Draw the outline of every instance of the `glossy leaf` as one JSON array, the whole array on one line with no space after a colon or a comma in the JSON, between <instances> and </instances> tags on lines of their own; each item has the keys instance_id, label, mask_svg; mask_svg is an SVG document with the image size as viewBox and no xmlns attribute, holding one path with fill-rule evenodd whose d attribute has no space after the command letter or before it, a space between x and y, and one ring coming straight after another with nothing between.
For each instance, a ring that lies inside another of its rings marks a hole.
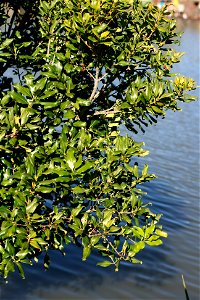
<instances>
[{"instance_id":1,"label":"glossy leaf","mask_svg":"<svg viewBox=\"0 0 200 300\"><path fill-rule=\"evenodd\" d=\"M83 249L83 253L82 260L85 261L89 256L91 252L91 250L90 246L85 246Z\"/></svg>"},{"instance_id":2,"label":"glossy leaf","mask_svg":"<svg viewBox=\"0 0 200 300\"><path fill-rule=\"evenodd\" d=\"M109 261L105 260L105 261L97 263L97 265L103 267L107 267L111 265L113 265L113 263Z\"/></svg>"},{"instance_id":3,"label":"glossy leaf","mask_svg":"<svg viewBox=\"0 0 200 300\"><path fill-rule=\"evenodd\" d=\"M38 205L38 203L37 199L34 199L33 201L28 204L26 208L26 211L29 215L29 213L33 213L36 209Z\"/></svg>"}]
</instances>

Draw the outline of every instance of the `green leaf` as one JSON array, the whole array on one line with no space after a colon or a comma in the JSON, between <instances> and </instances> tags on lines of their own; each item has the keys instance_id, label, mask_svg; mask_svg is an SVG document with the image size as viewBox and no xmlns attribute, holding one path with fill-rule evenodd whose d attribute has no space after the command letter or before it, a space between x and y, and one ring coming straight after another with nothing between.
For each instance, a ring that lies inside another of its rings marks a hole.
<instances>
[{"instance_id":1,"label":"green leaf","mask_svg":"<svg viewBox=\"0 0 200 300\"><path fill-rule=\"evenodd\" d=\"M101 244L98 244L93 247L101 251L105 251L108 252L109 251L106 247Z\"/></svg>"},{"instance_id":2,"label":"green leaf","mask_svg":"<svg viewBox=\"0 0 200 300\"><path fill-rule=\"evenodd\" d=\"M49 244L41 238L36 238L33 240L37 241L37 243L41 245L44 245Z\"/></svg>"},{"instance_id":3,"label":"green leaf","mask_svg":"<svg viewBox=\"0 0 200 300\"><path fill-rule=\"evenodd\" d=\"M1 207L0 205L0 216L3 218L7 219L10 213L10 211L7 207L2 205Z\"/></svg>"},{"instance_id":4,"label":"green leaf","mask_svg":"<svg viewBox=\"0 0 200 300\"><path fill-rule=\"evenodd\" d=\"M72 189L73 193L78 194L86 192L85 191L85 189L78 186L77 186L73 188Z\"/></svg>"},{"instance_id":5,"label":"green leaf","mask_svg":"<svg viewBox=\"0 0 200 300\"><path fill-rule=\"evenodd\" d=\"M72 124L76 127L86 127L86 122L82 121L77 121Z\"/></svg>"},{"instance_id":6,"label":"green leaf","mask_svg":"<svg viewBox=\"0 0 200 300\"><path fill-rule=\"evenodd\" d=\"M132 220L129 216L124 213L122 216L122 219L128 223L129 224L131 224Z\"/></svg>"},{"instance_id":7,"label":"green leaf","mask_svg":"<svg viewBox=\"0 0 200 300\"><path fill-rule=\"evenodd\" d=\"M147 240L144 242L150 246L158 246L163 244L162 240L159 239L155 241L149 241Z\"/></svg>"},{"instance_id":8,"label":"green leaf","mask_svg":"<svg viewBox=\"0 0 200 300\"><path fill-rule=\"evenodd\" d=\"M12 43L14 39L12 38L7 38L0 46L0 50L1 50L7 47Z\"/></svg>"},{"instance_id":9,"label":"green leaf","mask_svg":"<svg viewBox=\"0 0 200 300\"><path fill-rule=\"evenodd\" d=\"M47 78L41 78L41 79L37 81L34 87L34 90L35 92L39 90L43 90L46 84L47 80Z\"/></svg>"},{"instance_id":10,"label":"green leaf","mask_svg":"<svg viewBox=\"0 0 200 300\"><path fill-rule=\"evenodd\" d=\"M132 209L133 208L134 208L138 201L138 199L136 195L134 194L136 193L132 193L130 198L131 202Z\"/></svg>"},{"instance_id":11,"label":"green leaf","mask_svg":"<svg viewBox=\"0 0 200 300\"><path fill-rule=\"evenodd\" d=\"M112 219L113 210L111 209L109 209L105 211L104 214L103 225L107 227L111 227L115 221L115 219Z\"/></svg>"},{"instance_id":12,"label":"green leaf","mask_svg":"<svg viewBox=\"0 0 200 300\"><path fill-rule=\"evenodd\" d=\"M7 262L4 269L4 278L7 278L7 276L10 272L14 272L15 270L14 265L12 261L7 261Z\"/></svg>"},{"instance_id":13,"label":"green leaf","mask_svg":"<svg viewBox=\"0 0 200 300\"><path fill-rule=\"evenodd\" d=\"M103 267L107 267L114 264L113 263L113 262L105 260L105 261L97 263L97 265Z\"/></svg>"},{"instance_id":14,"label":"green leaf","mask_svg":"<svg viewBox=\"0 0 200 300\"><path fill-rule=\"evenodd\" d=\"M73 208L71 212L71 214L73 217L77 216L80 212L82 210L83 206L78 206L77 208Z\"/></svg>"},{"instance_id":15,"label":"green leaf","mask_svg":"<svg viewBox=\"0 0 200 300\"><path fill-rule=\"evenodd\" d=\"M16 83L13 85L17 90L18 92L26 96L31 98L32 96L31 91L29 90L30 89L23 86L18 83Z\"/></svg>"},{"instance_id":16,"label":"green leaf","mask_svg":"<svg viewBox=\"0 0 200 300\"><path fill-rule=\"evenodd\" d=\"M167 238L168 234L165 232L161 230L157 229L155 231L156 234L162 237L163 237Z\"/></svg>"},{"instance_id":17,"label":"green leaf","mask_svg":"<svg viewBox=\"0 0 200 300\"><path fill-rule=\"evenodd\" d=\"M142 261L139 260L134 258L131 258L131 262L135 264L139 264L137 263L142 264Z\"/></svg>"},{"instance_id":18,"label":"green leaf","mask_svg":"<svg viewBox=\"0 0 200 300\"><path fill-rule=\"evenodd\" d=\"M117 64L117 65L122 66L128 66L130 63L126 61L119 61Z\"/></svg>"},{"instance_id":19,"label":"green leaf","mask_svg":"<svg viewBox=\"0 0 200 300\"><path fill-rule=\"evenodd\" d=\"M27 98L25 98L20 94L14 91L13 90L10 94L13 100L14 100L19 103L23 104L27 104L28 103L26 99Z\"/></svg>"},{"instance_id":20,"label":"green leaf","mask_svg":"<svg viewBox=\"0 0 200 300\"><path fill-rule=\"evenodd\" d=\"M149 165L145 164L143 169L142 172L142 176L146 176L148 172L148 166Z\"/></svg>"},{"instance_id":21,"label":"green leaf","mask_svg":"<svg viewBox=\"0 0 200 300\"><path fill-rule=\"evenodd\" d=\"M113 233L118 231L122 228L115 226L111 226L110 228L110 232L114 232Z\"/></svg>"},{"instance_id":22,"label":"green leaf","mask_svg":"<svg viewBox=\"0 0 200 300\"><path fill-rule=\"evenodd\" d=\"M57 107L59 104L59 102L40 102L41 105L44 106L44 109L49 109Z\"/></svg>"},{"instance_id":23,"label":"green leaf","mask_svg":"<svg viewBox=\"0 0 200 300\"><path fill-rule=\"evenodd\" d=\"M147 238L151 235L152 235L155 229L155 225L152 225L148 227L145 229L145 238Z\"/></svg>"},{"instance_id":24,"label":"green leaf","mask_svg":"<svg viewBox=\"0 0 200 300\"><path fill-rule=\"evenodd\" d=\"M82 174L83 173L89 169L91 169L93 167L93 163L88 161L86 161L85 165L84 165L78 169L76 170L76 174Z\"/></svg>"},{"instance_id":25,"label":"green leaf","mask_svg":"<svg viewBox=\"0 0 200 300\"><path fill-rule=\"evenodd\" d=\"M1 100L1 103L4 107L4 105L8 104L11 97L10 94L6 94Z\"/></svg>"},{"instance_id":26,"label":"green leaf","mask_svg":"<svg viewBox=\"0 0 200 300\"><path fill-rule=\"evenodd\" d=\"M25 275L24 270L21 263L20 262L16 262L17 267L20 274L23 280L24 278L25 280Z\"/></svg>"},{"instance_id":27,"label":"green leaf","mask_svg":"<svg viewBox=\"0 0 200 300\"><path fill-rule=\"evenodd\" d=\"M37 239L31 239L30 241L30 245L34 247L35 248L40 250L41 249L37 241Z\"/></svg>"},{"instance_id":28,"label":"green leaf","mask_svg":"<svg viewBox=\"0 0 200 300\"><path fill-rule=\"evenodd\" d=\"M70 110L69 110L65 113L64 114L64 118L72 119L76 116L75 115L74 111Z\"/></svg>"},{"instance_id":29,"label":"green leaf","mask_svg":"<svg viewBox=\"0 0 200 300\"><path fill-rule=\"evenodd\" d=\"M35 199L33 201L29 203L26 207L26 213L28 214L33 213L36 209L38 205L38 201L39 200Z\"/></svg>"},{"instance_id":30,"label":"green leaf","mask_svg":"<svg viewBox=\"0 0 200 300\"><path fill-rule=\"evenodd\" d=\"M17 258L18 256L20 260L24 259L27 255L29 252L29 250L27 249L23 249L21 250L16 254Z\"/></svg>"},{"instance_id":31,"label":"green leaf","mask_svg":"<svg viewBox=\"0 0 200 300\"><path fill-rule=\"evenodd\" d=\"M15 248L14 247L8 240L8 238L5 243L5 250L12 256L14 256L15 252Z\"/></svg>"},{"instance_id":32,"label":"green leaf","mask_svg":"<svg viewBox=\"0 0 200 300\"><path fill-rule=\"evenodd\" d=\"M89 246L85 246L83 249L83 253L82 260L85 261L89 256L91 252L91 247Z\"/></svg>"},{"instance_id":33,"label":"green leaf","mask_svg":"<svg viewBox=\"0 0 200 300\"><path fill-rule=\"evenodd\" d=\"M82 237L82 243L83 247L85 247L89 246L90 242L90 240L87 236L83 236L85 237Z\"/></svg>"},{"instance_id":34,"label":"green leaf","mask_svg":"<svg viewBox=\"0 0 200 300\"><path fill-rule=\"evenodd\" d=\"M102 23L101 25L94 27L93 31L98 32L96 33L101 33L102 32L106 29L108 25L106 23Z\"/></svg>"},{"instance_id":35,"label":"green leaf","mask_svg":"<svg viewBox=\"0 0 200 300\"><path fill-rule=\"evenodd\" d=\"M102 32L100 36L100 38L105 38L111 33L108 31L104 31L106 32Z\"/></svg>"},{"instance_id":36,"label":"green leaf","mask_svg":"<svg viewBox=\"0 0 200 300\"><path fill-rule=\"evenodd\" d=\"M34 113L28 108L23 108L22 106L21 111L21 124L22 126L26 124L30 115Z\"/></svg>"},{"instance_id":37,"label":"green leaf","mask_svg":"<svg viewBox=\"0 0 200 300\"><path fill-rule=\"evenodd\" d=\"M81 219L81 222L83 226L84 230L88 222L88 214L86 211Z\"/></svg>"},{"instance_id":38,"label":"green leaf","mask_svg":"<svg viewBox=\"0 0 200 300\"><path fill-rule=\"evenodd\" d=\"M41 187L37 187L36 190L38 192L45 193L43 194L51 193L54 189L54 188L43 186L39 186Z\"/></svg>"},{"instance_id":39,"label":"green leaf","mask_svg":"<svg viewBox=\"0 0 200 300\"><path fill-rule=\"evenodd\" d=\"M0 134L0 141L3 139L6 134L6 131L4 129Z\"/></svg>"},{"instance_id":40,"label":"green leaf","mask_svg":"<svg viewBox=\"0 0 200 300\"><path fill-rule=\"evenodd\" d=\"M92 246L96 245L99 241L100 240L100 236L92 236L91 239L91 244Z\"/></svg>"},{"instance_id":41,"label":"green leaf","mask_svg":"<svg viewBox=\"0 0 200 300\"><path fill-rule=\"evenodd\" d=\"M67 149L69 150L67 151L65 159L69 167L72 171L74 170L74 166L76 162L76 159L74 155L75 151L73 148L69 148L71 149Z\"/></svg>"},{"instance_id":42,"label":"green leaf","mask_svg":"<svg viewBox=\"0 0 200 300\"><path fill-rule=\"evenodd\" d=\"M165 114L164 113L161 109L156 106L151 106L151 107L155 113L161 114Z\"/></svg>"},{"instance_id":43,"label":"green leaf","mask_svg":"<svg viewBox=\"0 0 200 300\"><path fill-rule=\"evenodd\" d=\"M143 249L145 248L145 243L142 241L140 241L132 245L130 245L130 249L128 253L128 256L132 257Z\"/></svg>"},{"instance_id":44,"label":"green leaf","mask_svg":"<svg viewBox=\"0 0 200 300\"><path fill-rule=\"evenodd\" d=\"M26 157L25 166L26 166L26 170L28 175L33 176L35 172L35 169L34 156L30 155Z\"/></svg>"},{"instance_id":45,"label":"green leaf","mask_svg":"<svg viewBox=\"0 0 200 300\"><path fill-rule=\"evenodd\" d=\"M29 233L29 238L31 238L31 239L36 237L37 235L35 231L31 230Z\"/></svg>"},{"instance_id":46,"label":"green leaf","mask_svg":"<svg viewBox=\"0 0 200 300\"><path fill-rule=\"evenodd\" d=\"M133 173L135 177L135 178L139 178L138 166L136 163L133 168Z\"/></svg>"},{"instance_id":47,"label":"green leaf","mask_svg":"<svg viewBox=\"0 0 200 300\"><path fill-rule=\"evenodd\" d=\"M145 234L142 228L135 226L134 226L132 230L133 230L133 232L136 236L140 238L143 237L144 237Z\"/></svg>"},{"instance_id":48,"label":"green leaf","mask_svg":"<svg viewBox=\"0 0 200 300\"><path fill-rule=\"evenodd\" d=\"M57 90L50 91L46 90L48 91L44 91L46 92L41 96L40 97L41 100L54 96L57 92Z\"/></svg>"}]
</instances>

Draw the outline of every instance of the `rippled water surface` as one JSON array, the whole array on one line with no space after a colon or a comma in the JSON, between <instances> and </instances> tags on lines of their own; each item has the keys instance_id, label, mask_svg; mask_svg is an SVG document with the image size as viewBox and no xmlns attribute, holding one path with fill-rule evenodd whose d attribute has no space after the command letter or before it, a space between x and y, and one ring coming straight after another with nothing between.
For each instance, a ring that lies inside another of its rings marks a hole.
<instances>
[{"instance_id":1,"label":"rippled water surface","mask_svg":"<svg viewBox=\"0 0 200 300\"><path fill-rule=\"evenodd\" d=\"M143 265L137 265L123 264L118 273L95 266L97 258L94 253L87 262L82 262L80 251L71 245L65 258L56 253L49 272L44 272L40 264L33 268L27 268L26 280L21 280L17 273L11 276L8 284L0 286L0 300L15 300L20 299L24 300L99 299L144 300L185 299L181 278L181 274L184 274L191 300L200 299L199 288L200 284L199 277L199 266L200 262L199 249L199 144L199 102L194 102L182 105L183 112L179 113L168 112L166 119L160 121L159 125L149 127L144 135L136 135L135 139L145 141L146 148L150 150L150 156L142 159L139 163L149 163L150 171L158 175L158 179L146 185L149 200L153 203L153 209L164 214L162 223L169 236L163 246L152 249L147 249L143 257ZM185 32L180 50L186 52L181 64L175 68L179 71L183 74L190 76L199 82L199 44L200 30L198 22L187 22L180 24L181 28Z\"/></svg>"}]
</instances>

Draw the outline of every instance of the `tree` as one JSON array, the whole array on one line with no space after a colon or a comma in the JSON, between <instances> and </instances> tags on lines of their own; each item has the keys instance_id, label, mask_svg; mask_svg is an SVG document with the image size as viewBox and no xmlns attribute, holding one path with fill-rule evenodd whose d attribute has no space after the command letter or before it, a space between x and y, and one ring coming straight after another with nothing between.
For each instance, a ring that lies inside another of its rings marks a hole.
<instances>
[{"instance_id":1,"label":"tree","mask_svg":"<svg viewBox=\"0 0 200 300\"><path fill-rule=\"evenodd\" d=\"M148 155L148 151L142 149L143 143L137 142L130 136L123 136L120 132L121 125L135 133L156 122L159 117L164 117L166 110L179 110L178 103L194 100L187 92L195 88L193 80L171 73L172 65L178 62L182 54L172 49L171 45L178 43L179 36L176 32L176 22L170 18L166 6L161 10L152 4L146 4L139 0L83 0L15 1L10 0L0 4L0 25L2 29L0 37L0 70L1 74L0 109L1 126L0 133L0 151L1 155L0 168L0 216L1 220L0 267L1 273L5 278L17 268L24 278L23 264L31 264L44 252L44 267L49 268L49 250L53 249L64 252L67 244L74 243L83 249L83 260L87 259L92 250L98 251L105 259L97 264L104 267L114 265L116 271L122 260L141 264L136 255L147 246L158 246L162 244L161 238L167 236L159 222L161 215L150 211L150 203L145 202L145 193L141 190L140 185L155 178L155 174L149 174L147 165L139 168L136 157Z\"/></svg>"}]
</instances>

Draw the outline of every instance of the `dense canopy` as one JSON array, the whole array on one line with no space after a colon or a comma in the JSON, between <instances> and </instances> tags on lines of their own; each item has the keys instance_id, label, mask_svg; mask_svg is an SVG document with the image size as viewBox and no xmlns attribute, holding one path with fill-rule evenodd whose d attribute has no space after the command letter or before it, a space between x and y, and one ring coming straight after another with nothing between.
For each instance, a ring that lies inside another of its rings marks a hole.
<instances>
[{"instance_id":1,"label":"dense canopy","mask_svg":"<svg viewBox=\"0 0 200 300\"><path fill-rule=\"evenodd\" d=\"M116 271L122 260L140 264L137 254L148 246L158 246L162 244L161 238L167 236L159 222L161 215L152 212L141 188L142 184L155 178L155 174L149 174L147 165L138 166L138 158L147 155L148 151L142 149L143 143L135 140L130 136L121 134L120 129L124 127L136 134L140 130L144 131L149 126L165 115L166 110L179 110L177 102L194 100L186 93L194 88L193 80L173 73L173 64L178 62L182 54L172 49L172 45L178 42L179 36L176 32L176 22L170 18L166 6L161 10L155 6L139 0L84 0L12 1L0 1L0 117L1 123L0 136L0 272L5 277L17 267L24 278L23 264L31 264L44 252L44 267L49 268L49 250L54 249L63 252L67 251L66 245L73 243L83 248L83 260L87 259L92 250L97 251L104 257L98 264L104 267L114 264Z\"/></svg>"}]
</instances>

